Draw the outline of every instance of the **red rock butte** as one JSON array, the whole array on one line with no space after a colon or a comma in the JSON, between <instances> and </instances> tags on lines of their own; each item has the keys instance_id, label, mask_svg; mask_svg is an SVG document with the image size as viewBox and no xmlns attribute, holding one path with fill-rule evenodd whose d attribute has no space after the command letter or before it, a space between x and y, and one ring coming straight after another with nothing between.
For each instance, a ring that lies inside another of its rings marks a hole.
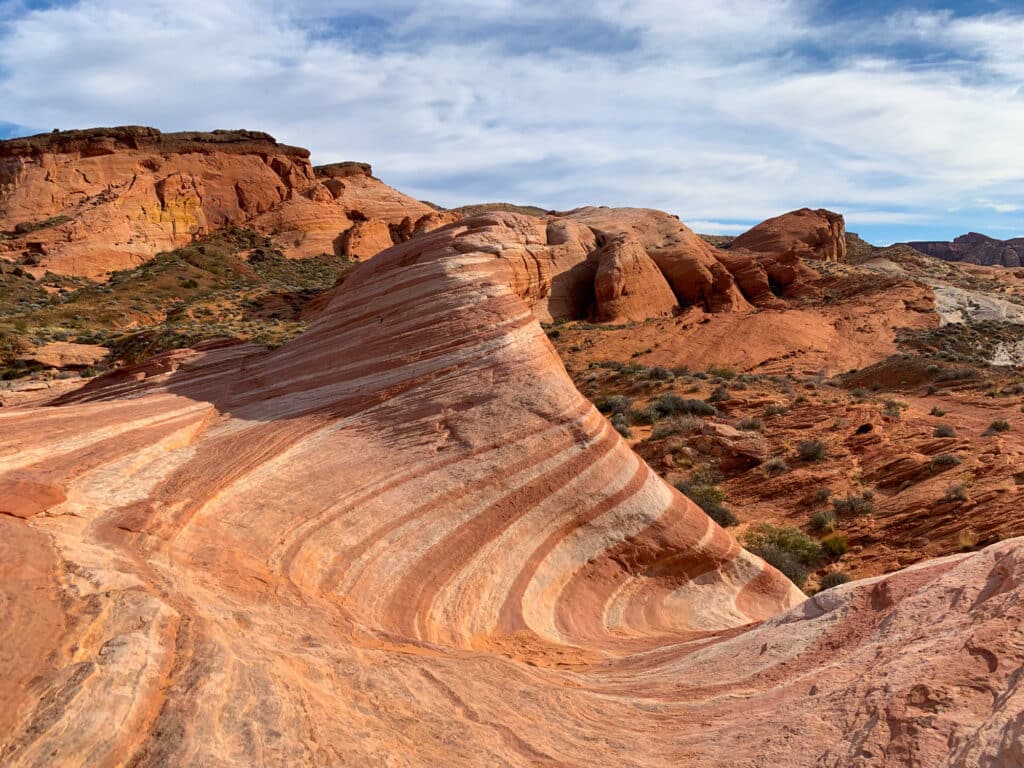
<instances>
[{"instance_id":1,"label":"red rock butte","mask_svg":"<svg viewBox=\"0 0 1024 768\"><path fill-rule=\"evenodd\" d=\"M614 315L638 311L625 288L638 275L658 312L677 299L687 273L701 276L701 299L720 306L749 300L725 264L662 214L587 209L547 220L499 212L448 225L396 245L354 270L307 333L273 352L232 343L174 352L98 379L54 406L0 411L0 575L0 763L6 766L324 765L921 766L1019 765L1023 762L1024 545L1017 539L807 598L654 474L575 388L537 321L570 313L588 290Z\"/></svg>"},{"instance_id":2,"label":"red rock butte","mask_svg":"<svg viewBox=\"0 0 1024 768\"><path fill-rule=\"evenodd\" d=\"M366 258L404 238L458 218L402 194L373 177L369 164L352 162L312 167L307 150L282 144L267 134L250 131L162 133L156 129L132 126L58 132L0 142L0 233L0 258L26 257L36 271L94 277L140 264L160 252L189 243L196 237L229 225L247 226L276 238L293 258L336 252L355 259ZM355 227L367 233L344 236Z\"/></svg>"}]
</instances>

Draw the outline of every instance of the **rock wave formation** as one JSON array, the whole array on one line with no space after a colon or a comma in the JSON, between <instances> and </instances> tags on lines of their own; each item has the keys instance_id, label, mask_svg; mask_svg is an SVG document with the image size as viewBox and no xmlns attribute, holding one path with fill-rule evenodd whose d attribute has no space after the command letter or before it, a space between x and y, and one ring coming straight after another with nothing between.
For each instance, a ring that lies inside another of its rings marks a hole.
<instances>
[{"instance_id":1,"label":"rock wave formation","mask_svg":"<svg viewBox=\"0 0 1024 768\"><path fill-rule=\"evenodd\" d=\"M616 315L638 306L623 289L637 276L676 291L688 269L723 281L733 273L660 215L593 209L547 220L500 212L457 222L396 245L352 272L308 332L273 352L231 343L173 352L99 379L51 407L4 409L0 417L0 644L0 763L6 765L514 765L735 766L1015 765L1024 757L1020 668L1024 660L1024 545L1018 540L820 594L809 600L653 473L574 387L537 321L573 311L584 284Z\"/></svg>"},{"instance_id":2,"label":"rock wave formation","mask_svg":"<svg viewBox=\"0 0 1024 768\"><path fill-rule=\"evenodd\" d=\"M0 257L19 261L32 271L98 277L109 271L135 266L160 252L189 243L195 237L231 225L248 226L279 240L289 256L302 257L331 252L362 260L420 230L430 229L458 218L457 214L442 213L391 188L372 176L372 168L366 163L339 163L313 168L307 150L281 144L265 133L246 131L167 133L144 127L121 127L59 132L0 142ZM354 227L382 232L386 237L345 236Z\"/></svg>"}]
</instances>

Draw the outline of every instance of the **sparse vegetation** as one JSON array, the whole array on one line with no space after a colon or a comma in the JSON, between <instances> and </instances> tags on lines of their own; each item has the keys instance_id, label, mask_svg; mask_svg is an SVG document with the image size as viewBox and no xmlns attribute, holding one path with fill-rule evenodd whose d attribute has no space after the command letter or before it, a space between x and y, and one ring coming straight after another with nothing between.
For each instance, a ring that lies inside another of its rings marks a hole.
<instances>
[{"instance_id":1,"label":"sparse vegetation","mask_svg":"<svg viewBox=\"0 0 1024 768\"><path fill-rule=\"evenodd\" d=\"M851 577L847 573L840 571L833 571L823 576L820 581L819 586L819 591L824 591L849 582L851 581Z\"/></svg>"},{"instance_id":2,"label":"sparse vegetation","mask_svg":"<svg viewBox=\"0 0 1024 768\"><path fill-rule=\"evenodd\" d=\"M938 454L931 459L930 466L935 470L940 470L949 468L960 465L962 461L959 457L953 454Z\"/></svg>"},{"instance_id":3,"label":"sparse vegetation","mask_svg":"<svg viewBox=\"0 0 1024 768\"><path fill-rule=\"evenodd\" d=\"M874 510L874 493L868 489L858 494L849 494L844 497L832 499L832 505L837 515L844 516L858 516L872 513Z\"/></svg>"},{"instance_id":4,"label":"sparse vegetation","mask_svg":"<svg viewBox=\"0 0 1024 768\"><path fill-rule=\"evenodd\" d=\"M812 515L809 523L811 530L817 533L832 533L836 528L838 523L838 519L835 513L830 511L818 511Z\"/></svg>"},{"instance_id":5,"label":"sparse vegetation","mask_svg":"<svg viewBox=\"0 0 1024 768\"><path fill-rule=\"evenodd\" d=\"M1003 419L999 419L994 421L989 425L988 432L995 433L1001 433L1009 431L1011 429L1009 422Z\"/></svg>"},{"instance_id":6,"label":"sparse vegetation","mask_svg":"<svg viewBox=\"0 0 1024 768\"><path fill-rule=\"evenodd\" d=\"M827 455L827 446L823 441L815 439L800 441L797 446L797 453L801 460L807 462L815 462L823 460Z\"/></svg>"},{"instance_id":7,"label":"sparse vegetation","mask_svg":"<svg viewBox=\"0 0 1024 768\"><path fill-rule=\"evenodd\" d=\"M765 474L772 476L782 474L789 471L789 466L783 457L774 457L764 462L761 467Z\"/></svg>"},{"instance_id":8,"label":"sparse vegetation","mask_svg":"<svg viewBox=\"0 0 1024 768\"><path fill-rule=\"evenodd\" d=\"M764 426L763 422L759 419L755 418L747 418L740 420L737 424L737 429L745 431L759 431L763 430Z\"/></svg>"},{"instance_id":9,"label":"sparse vegetation","mask_svg":"<svg viewBox=\"0 0 1024 768\"><path fill-rule=\"evenodd\" d=\"M820 544L797 528L790 526L778 526L762 523L746 533L745 542L748 549L779 570L798 586L802 588L806 581L810 568L816 566L823 558L823 550Z\"/></svg>"},{"instance_id":10,"label":"sparse vegetation","mask_svg":"<svg viewBox=\"0 0 1024 768\"><path fill-rule=\"evenodd\" d=\"M821 546L825 556L831 559L836 559L847 553L848 549L848 544L847 537L842 534L834 534L821 540Z\"/></svg>"},{"instance_id":11,"label":"sparse vegetation","mask_svg":"<svg viewBox=\"0 0 1024 768\"><path fill-rule=\"evenodd\" d=\"M699 482L676 482L675 487L703 510L710 518L723 527L736 525L739 521L734 514L723 505L727 495L718 486L710 483Z\"/></svg>"},{"instance_id":12,"label":"sparse vegetation","mask_svg":"<svg viewBox=\"0 0 1024 768\"><path fill-rule=\"evenodd\" d=\"M684 398L683 397L670 393L659 396L651 404L651 409L660 417L668 417L683 414L689 414L699 416L716 416L718 412L715 407L701 400Z\"/></svg>"},{"instance_id":13,"label":"sparse vegetation","mask_svg":"<svg viewBox=\"0 0 1024 768\"><path fill-rule=\"evenodd\" d=\"M936 426L933 432L933 436L939 438L949 438L956 437L956 430L950 425L943 424Z\"/></svg>"}]
</instances>

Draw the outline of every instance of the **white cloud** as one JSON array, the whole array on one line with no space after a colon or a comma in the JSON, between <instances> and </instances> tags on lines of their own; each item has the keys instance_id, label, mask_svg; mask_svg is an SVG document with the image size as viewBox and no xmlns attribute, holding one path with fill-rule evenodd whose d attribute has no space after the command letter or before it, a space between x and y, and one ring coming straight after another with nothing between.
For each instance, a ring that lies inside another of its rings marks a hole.
<instances>
[{"instance_id":1,"label":"white cloud","mask_svg":"<svg viewBox=\"0 0 1024 768\"><path fill-rule=\"evenodd\" d=\"M314 160L367 159L387 181L442 204L459 204L489 197L562 208L590 202L658 206L700 224L756 220L804 205L871 211L850 215L869 225L940 221L944 212L987 201L994 217L1013 213L1024 194L1024 160L1017 137L1024 135L1024 79L1019 52L1024 16L998 15L965 19L945 14L916 14L830 25L815 17L811 0L597 0L593 3L493 0L305 2L286 8L268 0L84 0L69 6L32 11L9 4L0 6L0 95L4 121L46 129L122 123L152 124L166 130L234 127L261 129L314 150ZM900 57L900 44L931 45L929 66ZM576 38L581 28L602 44ZM614 30L620 37L601 38L601 29Z\"/></svg>"}]
</instances>

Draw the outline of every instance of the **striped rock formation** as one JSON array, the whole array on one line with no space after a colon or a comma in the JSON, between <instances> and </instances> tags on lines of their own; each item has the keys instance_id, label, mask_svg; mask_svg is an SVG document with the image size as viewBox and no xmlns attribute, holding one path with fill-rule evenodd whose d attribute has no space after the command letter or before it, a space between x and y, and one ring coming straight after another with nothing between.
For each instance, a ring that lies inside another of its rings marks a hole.
<instances>
[{"instance_id":1,"label":"striped rock formation","mask_svg":"<svg viewBox=\"0 0 1024 768\"><path fill-rule=\"evenodd\" d=\"M391 188L372 176L369 164L341 163L313 168L307 150L281 144L265 133L249 131L216 131L209 133L162 133L156 129L132 126L60 132L0 142L0 258L22 262L31 271L97 277L109 271L133 267L159 253L188 243L195 237L228 225L245 225L277 238L289 256L302 257L335 252L364 257L378 252L349 254L342 241L344 233L358 223L374 222L388 234L389 226L411 232L421 220L435 222L439 214L432 208ZM434 227L458 217L448 213ZM385 247L406 238L396 237L385 242Z\"/></svg>"},{"instance_id":2,"label":"striped rock formation","mask_svg":"<svg viewBox=\"0 0 1024 768\"><path fill-rule=\"evenodd\" d=\"M573 386L537 322L558 299L569 244L594 237L576 221L548 222L502 212L454 224L396 246L355 270L308 332L273 353L237 344L174 352L96 382L56 406L0 411L0 636L0 763L6 766L105 765L495 765L752 766L987 765L1024 756L1021 686L1024 548L1018 541L831 591L808 600L645 466Z\"/></svg>"}]
</instances>

